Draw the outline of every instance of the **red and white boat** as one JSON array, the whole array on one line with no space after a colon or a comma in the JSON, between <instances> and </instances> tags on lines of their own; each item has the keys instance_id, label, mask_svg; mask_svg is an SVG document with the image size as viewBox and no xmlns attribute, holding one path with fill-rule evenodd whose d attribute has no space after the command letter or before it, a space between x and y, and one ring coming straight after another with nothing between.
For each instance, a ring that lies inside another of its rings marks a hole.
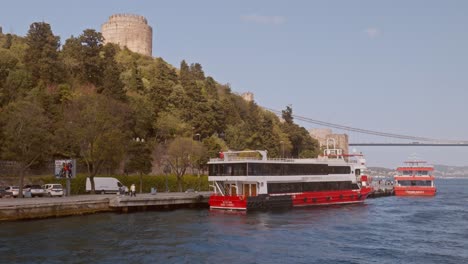
<instances>
[{"instance_id":1,"label":"red and white boat","mask_svg":"<svg viewBox=\"0 0 468 264\"><path fill-rule=\"evenodd\" d=\"M209 200L210 209L234 210L246 211L263 210L309 206L362 203L367 197L371 191L367 176L361 173L366 169L365 160L362 155L343 155L341 149L325 149L324 156L314 159L292 159L288 158L268 159L266 151L228 151L220 154L220 158L212 159L208 162L209 166L209 180L214 191Z\"/></svg>"},{"instance_id":2,"label":"red and white boat","mask_svg":"<svg viewBox=\"0 0 468 264\"><path fill-rule=\"evenodd\" d=\"M435 178L432 173L434 169L433 166L429 165L424 161L418 160L412 160L410 161L406 161L404 166L398 167L397 170L398 174L394 178L395 181L394 190L396 196L434 196L436 193L436 188L434 182Z\"/></svg>"}]
</instances>

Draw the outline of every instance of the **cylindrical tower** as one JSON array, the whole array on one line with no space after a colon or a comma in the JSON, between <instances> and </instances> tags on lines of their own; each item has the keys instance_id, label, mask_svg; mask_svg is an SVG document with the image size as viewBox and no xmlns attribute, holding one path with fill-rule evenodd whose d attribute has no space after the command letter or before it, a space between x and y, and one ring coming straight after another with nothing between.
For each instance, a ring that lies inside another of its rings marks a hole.
<instances>
[{"instance_id":1,"label":"cylindrical tower","mask_svg":"<svg viewBox=\"0 0 468 264\"><path fill-rule=\"evenodd\" d=\"M101 30L105 43L115 43L122 47L126 47L132 51L148 56L152 56L152 27L148 25L147 20L143 16L128 14L116 14L111 16L110 16L108 21L102 25Z\"/></svg>"}]
</instances>

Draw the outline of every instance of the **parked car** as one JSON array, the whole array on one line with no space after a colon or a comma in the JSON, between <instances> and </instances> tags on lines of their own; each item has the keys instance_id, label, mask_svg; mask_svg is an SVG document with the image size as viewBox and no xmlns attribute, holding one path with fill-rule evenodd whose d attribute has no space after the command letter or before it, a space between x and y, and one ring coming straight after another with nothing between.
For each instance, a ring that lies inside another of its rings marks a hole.
<instances>
[{"instance_id":1,"label":"parked car","mask_svg":"<svg viewBox=\"0 0 468 264\"><path fill-rule=\"evenodd\" d=\"M0 198L4 198L3 197L7 196L7 191L5 189L7 188L3 186L0 186Z\"/></svg>"},{"instance_id":2,"label":"parked car","mask_svg":"<svg viewBox=\"0 0 468 264\"><path fill-rule=\"evenodd\" d=\"M25 192L29 192L31 193L31 197L44 197L46 194L45 190L39 185L25 185L23 188L23 195Z\"/></svg>"},{"instance_id":3,"label":"parked car","mask_svg":"<svg viewBox=\"0 0 468 264\"><path fill-rule=\"evenodd\" d=\"M19 190L19 186L7 186L5 189L6 195L8 195L16 198L17 196L18 198Z\"/></svg>"},{"instance_id":4,"label":"parked car","mask_svg":"<svg viewBox=\"0 0 468 264\"><path fill-rule=\"evenodd\" d=\"M46 184L42 186L45 191L47 196L51 197L54 196L58 196L62 197L64 196L64 192L63 188L61 184Z\"/></svg>"}]
</instances>

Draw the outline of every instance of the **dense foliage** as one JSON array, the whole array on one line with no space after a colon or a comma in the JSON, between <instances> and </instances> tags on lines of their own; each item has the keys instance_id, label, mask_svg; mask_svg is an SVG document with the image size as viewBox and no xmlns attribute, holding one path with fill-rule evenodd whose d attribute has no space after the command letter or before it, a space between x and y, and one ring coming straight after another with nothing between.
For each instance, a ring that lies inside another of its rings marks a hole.
<instances>
[{"instance_id":1,"label":"dense foliage","mask_svg":"<svg viewBox=\"0 0 468 264\"><path fill-rule=\"evenodd\" d=\"M161 167L169 164L177 179L183 176L188 167L202 169L208 157L215 157L221 150L266 149L271 157L289 156L300 157L315 157L318 152L318 143L309 136L306 130L293 122L292 109L288 107L283 114L283 121L273 114L233 93L229 85L221 84L205 74L200 64L182 61L178 70L161 59L144 56L111 44L104 45L101 33L88 28L78 37L70 37L61 45L59 37L54 35L50 24L39 22L31 25L26 37L0 33L0 154L2 159L17 161L25 168L32 164L50 161L56 158L75 157L86 166L88 175L92 177L103 171L146 174L151 171L149 164ZM135 144L136 138L142 140Z\"/></svg>"}]
</instances>

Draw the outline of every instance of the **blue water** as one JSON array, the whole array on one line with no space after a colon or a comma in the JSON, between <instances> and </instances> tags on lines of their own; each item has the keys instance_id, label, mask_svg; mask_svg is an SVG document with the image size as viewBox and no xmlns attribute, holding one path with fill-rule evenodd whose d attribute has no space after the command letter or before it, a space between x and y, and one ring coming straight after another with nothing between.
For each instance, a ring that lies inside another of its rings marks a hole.
<instances>
[{"instance_id":1,"label":"blue water","mask_svg":"<svg viewBox=\"0 0 468 264\"><path fill-rule=\"evenodd\" d=\"M367 200L365 205L296 209L285 212L272 212L243 215L230 215L210 212L206 210L181 210L165 212L149 212L126 214L101 214L34 221L0 223L0 263L219 263L223 264L236 263L428 263L468 263L468 179L438 180L438 195L431 198L413 198L389 197Z\"/></svg>"}]
</instances>

